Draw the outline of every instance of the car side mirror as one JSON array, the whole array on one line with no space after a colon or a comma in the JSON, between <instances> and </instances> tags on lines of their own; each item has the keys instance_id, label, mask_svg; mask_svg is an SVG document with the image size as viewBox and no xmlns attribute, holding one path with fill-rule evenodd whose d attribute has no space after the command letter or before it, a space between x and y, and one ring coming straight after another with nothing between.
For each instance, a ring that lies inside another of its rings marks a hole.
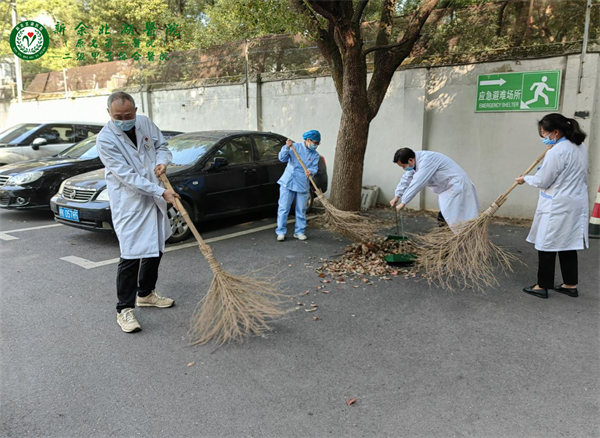
<instances>
[{"instance_id":1,"label":"car side mirror","mask_svg":"<svg viewBox=\"0 0 600 438\"><path fill-rule=\"evenodd\" d=\"M47 144L47 140L44 138L38 137L32 142L31 146L33 150L39 150L39 147Z\"/></svg>"},{"instance_id":2,"label":"car side mirror","mask_svg":"<svg viewBox=\"0 0 600 438\"><path fill-rule=\"evenodd\" d=\"M212 169L216 169L224 167L228 165L229 164L227 159L222 157L215 157L211 166Z\"/></svg>"}]
</instances>

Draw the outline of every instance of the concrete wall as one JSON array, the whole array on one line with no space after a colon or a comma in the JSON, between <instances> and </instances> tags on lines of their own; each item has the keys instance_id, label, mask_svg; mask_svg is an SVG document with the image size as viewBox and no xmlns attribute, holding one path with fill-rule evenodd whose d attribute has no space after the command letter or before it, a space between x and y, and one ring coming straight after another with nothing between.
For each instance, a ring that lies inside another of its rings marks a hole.
<instances>
[{"instance_id":1,"label":"concrete wall","mask_svg":"<svg viewBox=\"0 0 600 438\"><path fill-rule=\"evenodd\" d=\"M371 125L363 178L364 185L378 185L381 189L380 202L390 199L403 171L391 162L394 150L406 146L418 150L432 150L442 152L457 161L473 179L484 208L513 183L511 182L544 150L537 133L536 123L545 113L474 113L478 75L496 73L559 69L563 71L560 112L571 118L576 112L589 113L588 117L577 119L589 136L586 143L590 151L590 200L594 199L600 183L600 57L598 53L589 53L586 58L581 94L576 92L580 56L564 56L537 60L507 61L458 66L412 69L396 73L378 115ZM333 168L334 150L341 112L331 77L314 77L250 83L248 103L244 84L178 88L132 92L141 113L149 115L163 129L190 131L214 129L254 129L277 132L299 140L306 129L320 129L323 139L319 152L325 157L330 173ZM24 121L56 119L60 120L73 119L106 122L106 92L100 95L67 99L36 101L10 105L8 118L0 129ZM518 187L501 210L501 215L515 217L531 217L535 209L538 191L528 186ZM409 205L414 208L437 209L437 196L427 190Z\"/></svg>"}]
</instances>

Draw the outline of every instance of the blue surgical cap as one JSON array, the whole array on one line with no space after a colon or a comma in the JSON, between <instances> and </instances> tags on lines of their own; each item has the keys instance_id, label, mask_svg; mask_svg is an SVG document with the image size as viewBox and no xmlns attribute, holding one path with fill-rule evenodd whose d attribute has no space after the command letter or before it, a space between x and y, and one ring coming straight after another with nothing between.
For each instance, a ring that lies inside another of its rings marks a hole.
<instances>
[{"instance_id":1,"label":"blue surgical cap","mask_svg":"<svg viewBox=\"0 0 600 438\"><path fill-rule=\"evenodd\" d=\"M316 130L308 130L310 131L306 131L303 135L303 140L309 139L317 143L320 143L321 139L321 134Z\"/></svg>"}]
</instances>

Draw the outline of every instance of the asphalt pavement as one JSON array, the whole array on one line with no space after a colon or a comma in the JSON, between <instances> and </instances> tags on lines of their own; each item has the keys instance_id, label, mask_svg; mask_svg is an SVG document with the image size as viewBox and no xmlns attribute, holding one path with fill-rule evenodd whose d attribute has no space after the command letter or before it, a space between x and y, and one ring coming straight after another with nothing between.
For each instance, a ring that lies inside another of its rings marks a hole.
<instances>
[{"instance_id":1,"label":"asphalt pavement","mask_svg":"<svg viewBox=\"0 0 600 438\"><path fill-rule=\"evenodd\" d=\"M591 240L591 249L579 253L580 296L574 299L552 291L547 301L522 293L520 288L534 284L538 258L533 247L525 242L528 229L514 225L492 226L492 239L516 253L528 266L517 266L515 272L500 278L501 286L481 293L471 290L450 292L429 287L425 280L397 278L391 281L331 283L329 295L315 289L321 282L314 269L319 259L339 257L347 243L326 232L308 228L308 241L275 242L274 217L257 215L200 226L224 269L239 274L262 268L264 275L277 274L290 297L290 312L274 324L273 331L236 345L189 347L186 334L192 312L208 288L212 275L196 245L170 246L161 263L158 290L176 301L175 308L135 310L143 331L125 335L117 325L115 279L119 249L115 236L54 225L51 213L0 211L0 437L342 437L382 436L423 437L600 437L599 388L599 322L600 272L599 240ZM418 216L406 219L408 232L435 227L434 219ZM318 311L293 310L299 300L318 304Z\"/></svg>"}]
</instances>

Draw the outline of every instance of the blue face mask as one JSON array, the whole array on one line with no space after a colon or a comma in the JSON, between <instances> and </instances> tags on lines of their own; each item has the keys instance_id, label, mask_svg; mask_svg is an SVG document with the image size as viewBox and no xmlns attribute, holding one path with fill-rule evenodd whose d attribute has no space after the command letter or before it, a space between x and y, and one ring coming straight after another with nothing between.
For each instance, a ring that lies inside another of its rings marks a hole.
<instances>
[{"instance_id":1,"label":"blue face mask","mask_svg":"<svg viewBox=\"0 0 600 438\"><path fill-rule=\"evenodd\" d=\"M414 166L410 167L407 167L403 170L407 171L411 171L414 170Z\"/></svg>"},{"instance_id":2,"label":"blue face mask","mask_svg":"<svg viewBox=\"0 0 600 438\"><path fill-rule=\"evenodd\" d=\"M308 145L308 148L312 151L316 151L318 147L318 145L313 143L312 143Z\"/></svg>"},{"instance_id":3,"label":"blue face mask","mask_svg":"<svg viewBox=\"0 0 600 438\"><path fill-rule=\"evenodd\" d=\"M548 136L544 137L541 138L541 140L544 144L549 146L550 145L555 145L557 142L557 140L552 140L549 138L550 134Z\"/></svg>"},{"instance_id":4,"label":"blue face mask","mask_svg":"<svg viewBox=\"0 0 600 438\"><path fill-rule=\"evenodd\" d=\"M135 117L134 119L128 120L114 120L113 122L115 126L123 131L128 131L132 129L135 125L136 121Z\"/></svg>"}]
</instances>

